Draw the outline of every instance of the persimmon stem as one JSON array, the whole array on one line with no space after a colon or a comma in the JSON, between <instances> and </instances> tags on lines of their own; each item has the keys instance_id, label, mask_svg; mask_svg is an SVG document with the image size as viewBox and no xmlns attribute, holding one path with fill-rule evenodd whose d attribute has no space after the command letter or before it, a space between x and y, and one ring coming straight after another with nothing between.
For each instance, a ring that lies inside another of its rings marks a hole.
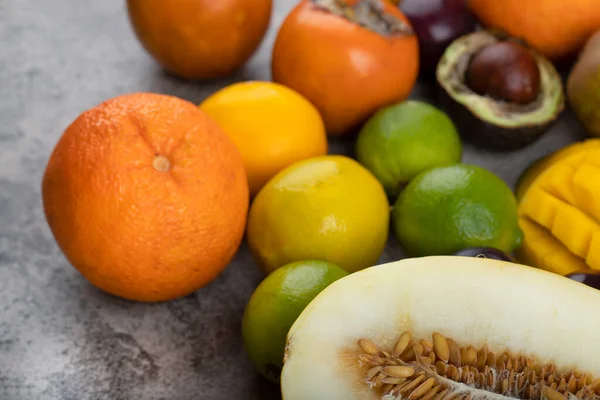
<instances>
[{"instance_id":1,"label":"persimmon stem","mask_svg":"<svg viewBox=\"0 0 600 400\"><path fill-rule=\"evenodd\" d=\"M365 28L384 36L401 35L409 36L414 35L414 31L409 24L394 16L386 12L382 0L360 0L353 5L349 5L346 0L311 0L315 6L333 14L343 17L348 20Z\"/></svg>"}]
</instances>

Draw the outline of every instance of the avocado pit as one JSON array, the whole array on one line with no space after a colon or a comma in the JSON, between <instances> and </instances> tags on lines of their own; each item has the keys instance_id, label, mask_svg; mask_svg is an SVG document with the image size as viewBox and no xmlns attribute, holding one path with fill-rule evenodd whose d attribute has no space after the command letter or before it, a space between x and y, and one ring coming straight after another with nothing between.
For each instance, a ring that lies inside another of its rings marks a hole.
<instances>
[{"instance_id":1,"label":"avocado pit","mask_svg":"<svg viewBox=\"0 0 600 400\"><path fill-rule=\"evenodd\" d=\"M532 48L514 38L495 31L483 30L463 36L452 43L446 50L437 67L436 76L439 87L442 104L454 121L464 137L479 146L493 150L514 150L528 145L540 138L550 128L564 108L564 93L562 81L552 63Z\"/></svg>"},{"instance_id":2,"label":"avocado pit","mask_svg":"<svg viewBox=\"0 0 600 400\"><path fill-rule=\"evenodd\" d=\"M466 80L469 87L478 94L494 97L495 99L522 105L532 103L540 93L540 74L538 64L532 55L523 46L512 41L500 41L493 44L488 45L479 50L472 58L466 72Z\"/></svg>"}]
</instances>

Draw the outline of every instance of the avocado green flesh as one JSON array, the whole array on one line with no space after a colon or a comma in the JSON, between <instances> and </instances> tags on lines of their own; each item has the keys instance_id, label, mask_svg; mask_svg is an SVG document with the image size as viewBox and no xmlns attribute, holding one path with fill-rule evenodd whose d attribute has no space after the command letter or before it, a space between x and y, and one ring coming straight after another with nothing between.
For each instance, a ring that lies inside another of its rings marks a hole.
<instances>
[{"instance_id":1,"label":"avocado green flesh","mask_svg":"<svg viewBox=\"0 0 600 400\"><path fill-rule=\"evenodd\" d=\"M549 61L542 57L536 55L540 72L541 85L538 97L534 102L524 105L513 104L480 95L472 91L465 83L464 78L471 56L484 46L495 43L501 39L490 32L480 31L459 39L452 43L447 49L439 64L437 71L437 80L444 90L458 103L467 108L470 112L489 123L506 128L517 128L534 125L539 125L555 119L564 106L564 98L561 79L554 67Z\"/></svg>"}]
</instances>

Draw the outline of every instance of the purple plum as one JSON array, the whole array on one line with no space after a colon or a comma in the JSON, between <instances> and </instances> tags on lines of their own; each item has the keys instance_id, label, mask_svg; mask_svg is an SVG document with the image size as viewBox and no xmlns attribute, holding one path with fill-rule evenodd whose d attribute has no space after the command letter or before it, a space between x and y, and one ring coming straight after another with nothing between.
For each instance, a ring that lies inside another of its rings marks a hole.
<instances>
[{"instance_id":1,"label":"purple plum","mask_svg":"<svg viewBox=\"0 0 600 400\"><path fill-rule=\"evenodd\" d=\"M421 71L428 74L434 71L439 60L448 45L459 37L475 30L476 24L476 19L470 11L467 4L467 0L404 0L400 3L399 8L411 22L419 40L421 61Z\"/></svg>"},{"instance_id":2,"label":"purple plum","mask_svg":"<svg viewBox=\"0 0 600 400\"><path fill-rule=\"evenodd\" d=\"M502 251L498 249L490 247L471 247L460 250L452 255L458 256L475 257L484 257L490 259L513 262L514 260L508 255Z\"/></svg>"},{"instance_id":3,"label":"purple plum","mask_svg":"<svg viewBox=\"0 0 600 400\"><path fill-rule=\"evenodd\" d=\"M590 271L586 272L577 272L570 274L566 276L568 278L584 284L593 288L600 290L600 272L594 271Z\"/></svg>"}]
</instances>

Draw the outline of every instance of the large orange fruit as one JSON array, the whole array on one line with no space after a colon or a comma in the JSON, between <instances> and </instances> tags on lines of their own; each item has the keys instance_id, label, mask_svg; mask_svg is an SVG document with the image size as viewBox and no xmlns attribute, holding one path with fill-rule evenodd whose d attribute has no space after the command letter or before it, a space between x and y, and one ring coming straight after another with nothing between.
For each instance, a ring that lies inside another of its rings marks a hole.
<instances>
[{"instance_id":1,"label":"large orange fruit","mask_svg":"<svg viewBox=\"0 0 600 400\"><path fill-rule=\"evenodd\" d=\"M287 17L280 28L274 45L272 57L272 79L299 92L318 108L324 120L328 134L336 136L353 132L377 110L384 106L398 102L408 97L416 81L419 68L419 54L418 41L408 20L397 7L386 1L380 3L381 8L374 6L372 0L333 1L329 0L302 0Z\"/></svg>"},{"instance_id":2,"label":"large orange fruit","mask_svg":"<svg viewBox=\"0 0 600 400\"><path fill-rule=\"evenodd\" d=\"M130 20L137 38L145 48L162 67L182 77L192 79L209 79L227 76L244 65L261 44L270 23L272 8L272 0L127 0L127 7Z\"/></svg>"},{"instance_id":3,"label":"large orange fruit","mask_svg":"<svg viewBox=\"0 0 600 400\"><path fill-rule=\"evenodd\" d=\"M478 19L486 26L498 29L516 37L523 39L550 59L559 60L573 55L584 45L586 41L596 30L600 29L600 3L596 0L469 0L469 6Z\"/></svg>"},{"instance_id":4,"label":"large orange fruit","mask_svg":"<svg viewBox=\"0 0 600 400\"><path fill-rule=\"evenodd\" d=\"M51 155L42 181L42 195L46 219L59 246L72 265L95 286L114 295L137 301L163 301L186 295L209 283L224 269L236 252L243 236L249 200L248 186L241 156L233 143L215 122L193 104L181 99L164 95L141 93L113 98L83 113L67 128Z\"/></svg>"}]
</instances>

